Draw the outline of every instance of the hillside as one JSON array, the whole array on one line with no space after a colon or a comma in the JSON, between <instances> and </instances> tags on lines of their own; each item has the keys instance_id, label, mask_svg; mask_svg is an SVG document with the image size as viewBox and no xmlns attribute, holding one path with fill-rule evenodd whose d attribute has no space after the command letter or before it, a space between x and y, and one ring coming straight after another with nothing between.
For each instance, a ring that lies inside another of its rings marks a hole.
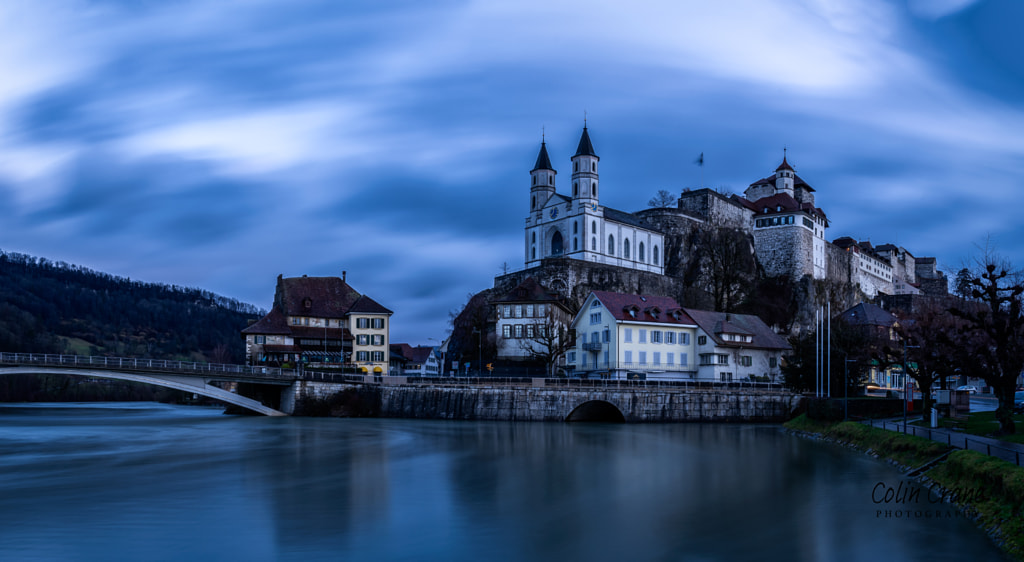
<instances>
[{"instance_id":1,"label":"hillside","mask_svg":"<svg viewBox=\"0 0 1024 562\"><path fill-rule=\"evenodd\" d=\"M265 312L253 306L199 289L136 281L69 264L21 254L0 252L0 351L143 357L208 362L240 363L244 362L244 349L238 331ZM0 400L44 399L48 396L30 398L12 389L29 383L14 376L0 380ZM66 381L47 380L44 385L67 389Z\"/></svg>"}]
</instances>

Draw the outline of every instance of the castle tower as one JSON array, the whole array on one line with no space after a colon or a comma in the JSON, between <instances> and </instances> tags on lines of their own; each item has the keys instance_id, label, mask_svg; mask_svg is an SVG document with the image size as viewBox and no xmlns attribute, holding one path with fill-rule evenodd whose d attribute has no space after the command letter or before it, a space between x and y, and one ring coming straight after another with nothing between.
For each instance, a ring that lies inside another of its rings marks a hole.
<instances>
[{"instance_id":1,"label":"castle tower","mask_svg":"<svg viewBox=\"0 0 1024 562\"><path fill-rule=\"evenodd\" d=\"M572 185L572 199L578 202L578 206L587 206L592 207L597 205L599 201L598 172L598 164L599 158L595 153L585 124L576 154L571 158L573 164Z\"/></svg>"},{"instance_id":2,"label":"castle tower","mask_svg":"<svg viewBox=\"0 0 1024 562\"><path fill-rule=\"evenodd\" d=\"M794 185L795 171L788 163L786 157L784 148L784 158L782 162L776 170L776 180L775 193L786 193L794 197Z\"/></svg>"},{"instance_id":3,"label":"castle tower","mask_svg":"<svg viewBox=\"0 0 1024 562\"><path fill-rule=\"evenodd\" d=\"M546 149L546 144L542 139L542 143L535 166L531 171L531 202L530 211L533 212L542 208L545 204L556 192L555 181L555 177L557 173L553 168Z\"/></svg>"}]
</instances>

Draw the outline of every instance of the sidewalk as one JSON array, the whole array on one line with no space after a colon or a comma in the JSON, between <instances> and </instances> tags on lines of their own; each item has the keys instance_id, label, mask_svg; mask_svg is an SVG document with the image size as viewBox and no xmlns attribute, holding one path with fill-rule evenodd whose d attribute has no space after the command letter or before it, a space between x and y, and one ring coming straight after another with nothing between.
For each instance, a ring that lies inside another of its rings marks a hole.
<instances>
[{"instance_id":1,"label":"sidewalk","mask_svg":"<svg viewBox=\"0 0 1024 562\"><path fill-rule=\"evenodd\" d=\"M862 422L873 427L910 434L946 444L953 447L975 451L1004 460L1019 466L1024 466L1024 445L1002 441L991 438L967 434L963 432L942 428L930 428L911 425L904 431L903 417L879 420L866 420Z\"/></svg>"}]
</instances>

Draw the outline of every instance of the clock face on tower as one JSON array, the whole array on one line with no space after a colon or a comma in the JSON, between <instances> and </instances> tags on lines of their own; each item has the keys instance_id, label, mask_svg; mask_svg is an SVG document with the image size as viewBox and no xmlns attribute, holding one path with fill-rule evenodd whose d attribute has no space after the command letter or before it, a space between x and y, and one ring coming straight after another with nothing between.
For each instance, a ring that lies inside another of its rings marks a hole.
<instances>
[{"instance_id":1,"label":"clock face on tower","mask_svg":"<svg viewBox=\"0 0 1024 562\"><path fill-rule=\"evenodd\" d=\"M596 211L598 206L597 205L596 203L592 203L591 206L592 210L595 211Z\"/></svg>"},{"instance_id":2,"label":"clock face on tower","mask_svg":"<svg viewBox=\"0 0 1024 562\"><path fill-rule=\"evenodd\" d=\"M558 209L553 207L550 211L549 215L551 219L555 219L558 215Z\"/></svg>"}]
</instances>

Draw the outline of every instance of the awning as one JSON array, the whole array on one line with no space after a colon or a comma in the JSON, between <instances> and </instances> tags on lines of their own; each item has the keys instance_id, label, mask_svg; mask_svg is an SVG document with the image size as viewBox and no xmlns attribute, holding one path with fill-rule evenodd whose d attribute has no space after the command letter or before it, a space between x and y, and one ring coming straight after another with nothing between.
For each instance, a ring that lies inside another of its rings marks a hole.
<instances>
[{"instance_id":1,"label":"awning","mask_svg":"<svg viewBox=\"0 0 1024 562\"><path fill-rule=\"evenodd\" d=\"M302 355L312 360L329 360L340 361L342 358L342 352L304 351Z\"/></svg>"}]
</instances>

